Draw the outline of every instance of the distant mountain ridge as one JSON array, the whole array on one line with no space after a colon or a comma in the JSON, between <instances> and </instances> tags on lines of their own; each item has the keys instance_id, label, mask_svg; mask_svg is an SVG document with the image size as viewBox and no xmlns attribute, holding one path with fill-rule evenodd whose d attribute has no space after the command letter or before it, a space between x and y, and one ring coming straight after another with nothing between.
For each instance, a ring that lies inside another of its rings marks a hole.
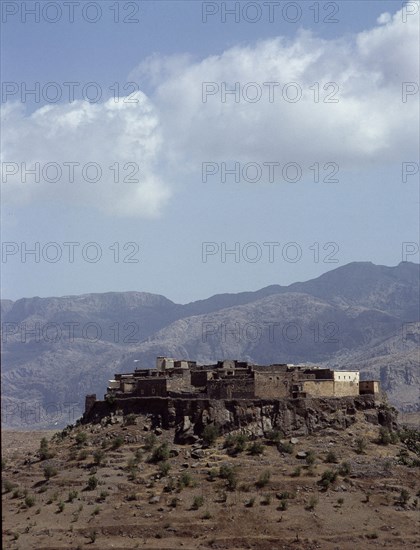
<instances>
[{"instance_id":1,"label":"distant mountain ridge","mask_svg":"<svg viewBox=\"0 0 420 550\"><path fill-rule=\"evenodd\" d=\"M2 394L3 422L7 425L21 425L23 405L36 404L42 409L50 403L77 403L76 412L82 411L85 393L104 393L106 382L114 373L133 369L136 365L153 366L156 355L169 355L206 362L227 358L236 358L263 364L274 362L307 362L327 364L336 368L358 368L370 376L380 377L392 403L406 410L417 410L420 376L419 303L420 265L406 262L394 267L380 266L367 262L354 262L325 273L315 279L286 286L272 285L256 291L217 295L184 305L175 303L161 295L139 292L112 292L48 298L25 298L16 301L2 300ZM40 419L29 425L50 426L47 417L43 424Z\"/></svg>"}]
</instances>

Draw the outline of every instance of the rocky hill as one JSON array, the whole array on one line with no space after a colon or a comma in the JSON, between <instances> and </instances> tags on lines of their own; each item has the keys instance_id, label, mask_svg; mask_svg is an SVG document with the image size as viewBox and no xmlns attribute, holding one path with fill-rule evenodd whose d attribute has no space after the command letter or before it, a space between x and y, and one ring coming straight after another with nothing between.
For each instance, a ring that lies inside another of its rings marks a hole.
<instances>
[{"instance_id":1,"label":"rocky hill","mask_svg":"<svg viewBox=\"0 0 420 550\"><path fill-rule=\"evenodd\" d=\"M16 301L2 300L2 420L6 425L20 427L64 426L82 413L85 393L104 394L107 379L117 372L131 371L137 366L153 366L158 354L209 362L227 358L237 358L261 364L273 362L297 362L321 363L338 368L360 368L363 377L379 377L393 404L408 411L418 409L419 368L420 364L419 265L405 262L393 267L380 266L367 262L356 262L330 271L315 279L286 286L273 285L254 292L223 294L184 305L175 303L162 296L139 292L93 294L55 298L26 298Z\"/></svg>"}]
</instances>

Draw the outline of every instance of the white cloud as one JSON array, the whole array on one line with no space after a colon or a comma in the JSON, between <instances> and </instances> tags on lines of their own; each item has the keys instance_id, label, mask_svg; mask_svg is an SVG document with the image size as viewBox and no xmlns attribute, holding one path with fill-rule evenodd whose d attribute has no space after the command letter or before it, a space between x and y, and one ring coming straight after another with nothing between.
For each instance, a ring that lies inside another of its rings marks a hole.
<instances>
[{"instance_id":1,"label":"white cloud","mask_svg":"<svg viewBox=\"0 0 420 550\"><path fill-rule=\"evenodd\" d=\"M6 175L3 171L3 191L6 199L15 201L38 199L50 201L60 200L68 204L77 203L94 207L111 214L148 217L153 217L159 214L170 195L169 189L162 181L158 171L162 142L159 120L155 108L142 92L131 99L137 99L139 103L125 103L122 98L117 102L111 99L99 105L78 101L68 104L43 106L27 117L22 106L15 103L6 105L3 111L3 125L4 129L2 162L19 164L16 175ZM40 180L37 184L34 177L28 174L26 184L22 180L22 161L28 169L34 169L39 162ZM74 167L74 181L69 180L70 168L67 163L78 162ZM61 172L60 178L54 165L47 168L48 163L57 163ZM88 163L96 163L97 167L88 168ZM97 175L101 175L97 182L93 182ZM9 165L7 169L11 172L14 168ZM134 173L138 165L140 172ZM43 176L43 170L47 180Z\"/></svg>"},{"instance_id":2,"label":"white cloud","mask_svg":"<svg viewBox=\"0 0 420 550\"><path fill-rule=\"evenodd\" d=\"M376 27L353 36L347 35L339 39L326 40L301 30L292 41L279 37L248 45L240 45L197 61L188 55L164 56L155 55L143 61L130 76L141 82L147 77L152 90L148 98L142 93L137 94L138 104L109 101L102 104L75 103L44 107L27 116L22 108L12 104L4 108L4 161L32 162L95 161L106 167L115 162L137 162L140 166L140 183L113 184L110 171L106 182L67 186L63 184L24 185L11 178L5 189L18 199L40 197L82 202L111 213L126 215L153 216L161 212L170 196L172 187L182 182L188 168L197 172L203 161L294 161L307 163L335 161L345 166L359 166L412 160L418 156L418 95L410 97L405 104L401 99L402 82L419 82L418 40L419 34L418 16L409 15L405 23L400 11L393 15L381 14ZM242 99L236 104L229 95L224 104L219 93L202 101L202 82L226 83L230 87L256 82L264 93L261 100L253 104ZM290 104L282 97L281 88L289 82L296 82L302 90L302 100ZM332 97L340 99L338 103L325 103L326 93L334 91L333 86L323 91L323 84L335 82L340 90ZM268 100L268 87L263 82L279 82L272 104ZM320 101L315 104L313 86L316 81L320 84ZM172 166L171 181L165 181L165 166Z\"/></svg>"}]
</instances>

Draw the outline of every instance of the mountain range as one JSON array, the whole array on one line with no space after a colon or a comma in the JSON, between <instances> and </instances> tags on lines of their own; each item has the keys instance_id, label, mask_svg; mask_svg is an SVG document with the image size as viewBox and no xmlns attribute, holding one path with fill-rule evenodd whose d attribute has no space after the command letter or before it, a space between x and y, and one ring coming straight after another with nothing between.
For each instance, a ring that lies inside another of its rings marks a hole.
<instances>
[{"instance_id":1,"label":"mountain range","mask_svg":"<svg viewBox=\"0 0 420 550\"><path fill-rule=\"evenodd\" d=\"M1 301L2 332L2 422L4 426L28 428L62 426L73 422L83 411L85 393L96 393L102 397L108 380L117 372L129 372L139 367L153 367L157 355L196 360L202 364L232 357L264 365L276 362L320 364L335 368L359 368L362 378L379 378L391 404L404 411L419 410L420 355L420 324L419 265L405 261L394 267L381 266L368 262L354 262L330 271L314 279L285 286L272 285L256 291L217 295L187 304L177 304L161 295L139 292L115 292L46 298L36 297Z\"/></svg>"}]
</instances>

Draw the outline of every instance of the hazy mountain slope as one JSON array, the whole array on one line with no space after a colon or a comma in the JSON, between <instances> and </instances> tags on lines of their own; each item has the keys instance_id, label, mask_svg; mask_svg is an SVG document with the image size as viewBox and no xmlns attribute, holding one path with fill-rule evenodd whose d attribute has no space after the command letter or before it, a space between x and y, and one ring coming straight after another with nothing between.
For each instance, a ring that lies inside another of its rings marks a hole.
<instances>
[{"instance_id":1,"label":"hazy mountain slope","mask_svg":"<svg viewBox=\"0 0 420 550\"><path fill-rule=\"evenodd\" d=\"M104 393L107 379L116 372L130 371L138 365L154 366L156 356L162 354L208 362L229 357L243 359L263 364L273 362L326 362L339 367L357 367L381 379L393 402L410 408L418 401L414 387L418 382L418 339L414 334L402 347L402 325L419 320L419 265L405 263L391 268L363 262L350 264L331 271L313 280L284 287L274 285L254 292L220 295L186 305L176 304L162 296L139 292L92 294L54 298L26 298L14 302L2 300L2 362L3 408L21 406L36 403L38 407L45 407L50 403L76 402L83 407L85 393Z\"/></svg>"}]
</instances>

